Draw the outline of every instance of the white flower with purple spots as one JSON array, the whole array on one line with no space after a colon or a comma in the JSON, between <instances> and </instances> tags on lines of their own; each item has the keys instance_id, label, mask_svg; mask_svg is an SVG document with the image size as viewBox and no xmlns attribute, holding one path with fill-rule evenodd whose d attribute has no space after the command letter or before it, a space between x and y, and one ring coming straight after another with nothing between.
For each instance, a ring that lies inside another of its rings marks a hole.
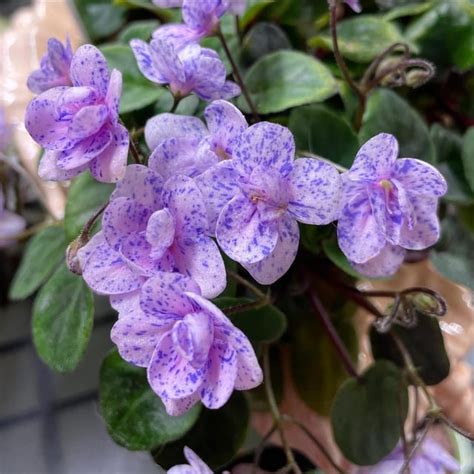
<instances>
[{"instance_id":1,"label":"white flower with purple spots","mask_svg":"<svg viewBox=\"0 0 474 474\"><path fill-rule=\"evenodd\" d=\"M184 174L188 176L195 177L221 161L232 158L233 143L248 126L245 117L233 104L223 100L218 100L211 103L204 111L207 128L200 118L166 113L160 114L148 120L145 129L145 136L147 144L153 151L149 161L149 166L154 169L166 179L176 174Z\"/></svg>"},{"instance_id":2,"label":"white flower with purple spots","mask_svg":"<svg viewBox=\"0 0 474 474\"><path fill-rule=\"evenodd\" d=\"M161 271L178 272L189 275L197 282L204 296L211 298L221 293L226 285L225 267L217 245L209 236L208 220L201 193L192 179L182 175L171 177L163 186L163 179L158 173L141 165L130 165L123 180L117 184L116 190L111 194L111 201L104 213L101 230L78 254L85 281L96 293L110 295L121 295L139 290L146 279Z\"/></svg>"},{"instance_id":3,"label":"white flower with purple spots","mask_svg":"<svg viewBox=\"0 0 474 474\"><path fill-rule=\"evenodd\" d=\"M295 144L291 132L283 126L266 122L261 122L246 129L232 144L232 160L223 161L196 178L207 203L211 224L216 222L216 236L221 249L231 258L242 264L259 283L271 284L281 277L290 267L296 256L299 240L298 222L319 225L328 224L337 218L340 188L340 179L337 170L331 165L317 159L303 158L295 160Z\"/></svg>"},{"instance_id":4,"label":"white flower with purple spots","mask_svg":"<svg viewBox=\"0 0 474 474\"><path fill-rule=\"evenodd\" d=\"M167 472L167 474L213 474L211 469L207 466L195 452L188 447L186 445L184 448L184 453L185 457L189 464L184 464L175 466L171 468Z\"/></svg>"},{"instance_id":5,"label":"white flower with purple spots","mask_svg":"<svg viewBox=\"0 0 474 474\"><path fill-rule=\"evenodd\" d=\"M70 75L70 65L72 60L73 54L69 38L66 39L65 45L55 38L48 39L48 51L41 59L39 69L32 72L29 76L27 82L28 88L34 93L39 94L55 87L62 86L72 86L72 81Z\"/></svg>"},{"instance_id":6,"label":"white flower with purple spots","mask_svg":"<svg viewBox=\"0 0 474 474\"><path fill-rule=\"evenodd\" d=\"M25 122L26 128L35 141L46 149L40 163L39 174L42 179L55 181L70 179L88 169L97 180L104 182L115 182L124 176L128 154L129 138L127 129L118 122L119 103L122 86L122 76L118 69L109 74L106 59L98 49L91 45L83 45L77 50L72 59L70 70L73 87L55 87L44 92L37 97L28 105Z\"/></svg>"},{"instance_id":7,"label":"white flower with purple spots","mask_svg":"<svg viewBox=\"0 0 474 474\"><path fill-rule=\"evenodd\" d=\"M148 380L152 389L159 395L170 415L182 415L200 400L207 408L216 409L225 404L234 390L249 390L262 382L262 373L253 349L246 336L230 322L226 316L212 303L201 296L199 285L183 274L162 272L147 280L142 289L139 299L139 306L130 306L127 311L122 311L112 330L111 337L123 358L132 364L147 368Z\"/></svg>"},{"instance_id":8,"label":"white flower with purple spots","mask_svg":"<svg viewBox=\"0 0 474 474\"><path fill-rule=\"evenodd\" d=\"M382 133L371 139L361 147L350 170L342 174L343 186L343 196L337 231L339 244L341 249L359 272L370 277L388 276L396 272L403 261L406 250L421 250L431 246L439 239L440 229L437 213L438 199L446 193L447 185L442 175L432 166L420 160L409 158L398 158L398 143L394 136Z\"/></svg>"},{"instance_id":9,"label":"white flower with purple spots","mask_svg":"<svg viewBox=\"0 0 474 474\"><path fill-rule=\"evenodd\" d=\"M409 464L411 474L445 474L448 472L459 472L460 466L454 457L446 451L444 447L433 439L428 437L422 443L416 452ZM360 467L355 470L353 474L391 474L400 472L405 462L405 457L402 445L398 444L394 451L381 461L374 466Z\"/></svg>"},{"instance_id":10,"label":"white flower with purple spots","mask_svg":"<svg viewBox=\"0 0 474 474\"><path fill-rule=\"evenodd\" d=\"M138 39L133 39L130 43L140 70L145 77L151 81L160 84L167 84L172 94L177 97L184 97L192 93L204 100L208 101L216 99L228 99L240 95L240 89L237 84L226 80L226 67L214 50L203 48L196 44L189 45L179 50L170 40L153 39L150 44Z\"/></svg>"}]
</instances>

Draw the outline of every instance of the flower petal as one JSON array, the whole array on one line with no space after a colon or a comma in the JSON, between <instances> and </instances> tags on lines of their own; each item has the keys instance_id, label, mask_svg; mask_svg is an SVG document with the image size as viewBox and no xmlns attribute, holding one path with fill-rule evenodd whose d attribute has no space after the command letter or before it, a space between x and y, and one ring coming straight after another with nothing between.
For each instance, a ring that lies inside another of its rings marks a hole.
<instances>
[{"instance_id":1,"label":"flower petal","mask_svg":"<svg viewBox=\"0 0 474 474\"><path fill-rule=\"evenodd\" d=\"M299 230L298 223L290 215L286 215L279 221L278 233L279 235L277 243L272 253L263 259L255 263L244 263L243 265L257 282L264 285L270 285L276 281L288 271L296 257L299 241Z\"/></svg>"},{"instance_id":2,"label":"flower petal","mask_svg":"<svg viewBox=\"0 0 474 474\"><path fill-rule=\"evenodd\" d=\"M188 45L199 41L203 35L198 31L184 24L180 23L178 24L168 24L158 27L153 34L153 39L158 40L165 41L173 44L174 48L179 51Z\"/></svg>"},{"instance_id":3,"label":"flower petal","mask_svg":"<svg viewBox=\"0 0 474 474\"><path fill-rule=\"evenodd\" d=\"M89 165L89 161L81 166L70 170L64 170L58 167L58 160L62 153L61 151L54 151L46 150L41 158L38 169L38 174L41 179L48 181L63 181L71 179L87 169Z\"/></svg>"},{"instance_id":4,"label":"flower petal","mask_svg":"<svg viewBox=\"0 0 474 474\"><path fill-rule=\"evenodd\" d=\"M106 103L109 110L109 116L113 124L113 125L117 125L119 112L120 103L120 99L122 91L122 73L116 69L113 69L111 74L106 96Z\"/></svg>"},{"instance_id":5,"label":"flower petal","mask_svg":"<svg viewBox=\"0 0 474 474\"><path fill-rule=\"evenodd\" d=\"M380 133L365 143L360 149L357 154L354 162L348 173L348 178L352 180L371 182L378 181L381 179L387 179L390 177L391 169L398 155L398 142L394 136L386 133Z\"/></svg>"},{"instance_id":6,"label":"flower petal","mask_svg":"<svg viewBox=\"0 0 474 474\"><path fill-rule=\"evenodd\" d=\"M273 251L278 241L278 227L273 222L269 222L262 220L256 206L246 197L239 193L226 205L219 216L216 228L216 236L220 247L230 258L241 263L255 263L270 255Z\"/></svg>"},{"instance_id":7,"label":"flower petal","mask_svg":"<svg viewBox=\"0 0 474 474\"><path fill-rule=\"evenodd\" d=\"M387 197L385 190L380 186L372 186L368 193L370 203L373 215L381 233L383 234L385 239L394 245L398 245L402 225L403 217L398 198L392 191Z\"/></svg>"},{"instance_id":8,"label":"flower petal","mask_svg":"<svg viewBox=\"0 0 474 474\"><path fill-rule=\"evenodd\" d=\"M107 93L109 78L109 73L106 59L99 49L89 44L85 44L77 49L72 59L70 67L70 75L74 86L90 86L97 90L103 98Z\"/></svg>"},{"instance_id":9,"label":"flower petal","mask_svg":"<svg viewBox=\"0 0 474 474\"><path fill-rule=\"evenodd\" d=\"M200 0L197 2L194 0L183 0L182 11L183 20L188 26L197 31L201 31L207 34L211 33L213 28L217 26L218 20L225 12L227 5L227 0Z\"/></svg>"},{"instance_id":10,"label":"flower petal","mask_svg":"<svg viewBox=\"0 0 474 474\"><path fill-rule=\"evenodd\" d=\"M351 262L355 269L361 274L370 278L379 278L391 276L398 270L402 263L406 254L406 250L399 246L395 246L389 243L387 243L378 254L364 263L360 263L358 264Z\"/></svg>"},{"instance_id":11,"label":"flower petal","mask_svg":"<svg viewBox=\"0 0 474 474\"><path fill-rule=\"evenodd\" d=\"M295 160L293 170L289 176L289 182L291 198L288 208L289 212L299 221L307 224L320 225L327 224L337 219L339 210L339 202L341 191L341 182L339 174L335 167L319 160L308 158L303 158Z\"/></svg>"},{"instance_id":12,"label":"flower petal","mask_svg":"<svg viewBox=\"0 0 474 474\"><path fill-rule=\"evenodd\" d=\"M108 118L109 110L107 106L103 105L90 105L82 108L76 113L72 119L68 130L68 134L72 139L79 140L90 136L99 131L99 130Z\"/></svg>"},{"instance_id":13,"label":"flower petal","mask_svg":"<svg viewBox=\"0 0 474 474\"><path fill-rule=\"evenodd\" d=\"M236 169L242 176L249 176L254 168L258 166L276 168L285 177L292 169L295 150L294 138L289 129L277 124L266 122L261 122L247 128L240 136L237 140L233 148L233 162Z\"/></svg>"},{"instance_id":14,"label":"flower petal","mask_svg":"<svg viewBox=\"0 0 474 474\"><path fill-rule=\"evenodd\" d=\"M161 84L165 84L168 80L157 67L154 60L154 54L152 48L144 41L137 39L130 40L130 46L136 59L139 70L148 80Z\"/></svg>"},{"instance_id":15,"label":"flower petal","mask_svg":"<svg viewBox=\"0 0 474 474\"><path fill-rule=\"evenodd\" d=\"M10 211L4 209L0 209L0 247L4 247L16 242L15 237L23 231L26 227L26 223L25 219L21 216Z\"/></svg>"},{"instance_id":16,"label":"flower petal","mask_svg":"<svg viewBox=\"0 0 474 474\"><path fill-rule=\"evenodd\" d=\"M176 399L167 398L163 397L161 399L165 407L167 414L171 416L178 416L182 415L191 409L200 399L199 392L197 391L191 395L187 397ZM188 473L191 474L195 474L194 470L192 472L180 470L182 471L175 471L175 474L179 473L182 474ZM166 473L173 472L174 468L170 468L172 469Z\"/></svg>"},{"instance_id":17,"label":"flower petal","mask_svg":"<svg viewBox=\"0 0 474 474\"><path fill-rule=\"evenodd\" d=\"M184 454L186 458L190 464L194 469L195 474L212 474L211 470L200 458L195 452L186 446L184 448Z\"/></svg>"},{"instance_id":18,"label":"flower petal","mask_svg":"<svg viewBox=\"0 0 474 474\"><path fill-rule=\"evenodd\" d=\"M154 258L161 258L165 252L173 243L175 236L175 221L172 215L168 209L162 209L154 212L149 218L146 229L146 239L152 247L152 254Z\"/></svg>"}]
</instances>

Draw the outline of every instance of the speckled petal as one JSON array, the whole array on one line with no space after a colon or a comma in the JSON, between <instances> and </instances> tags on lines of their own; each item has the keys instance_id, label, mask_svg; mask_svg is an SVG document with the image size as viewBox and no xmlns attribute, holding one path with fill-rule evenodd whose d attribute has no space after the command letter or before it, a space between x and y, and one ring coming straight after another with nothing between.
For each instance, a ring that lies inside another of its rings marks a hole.
<instances>
[{"instance_id":1,"label":"speckled petal","mask_svg":"<svg viewBox=\"0 0 474 474\"><path fill-rule=\"evenodd\" d=\"M394 136L386 133L380 133L365 143L360 149L357 154L354 162L348 174L349 179L370 182L378 181L381 179L389 179L391 174L391 169L398 155L398 142Z\"/></svg>"},{"instance_id":2,"label":"speckled petal","mask_svg":"<svg viewBox=\"0 0 474 474\"><path fill-rule=\"evenodd\" d=\"M112 131L112 139L110 144L91 162L90 167L91 172L95 179L99 181L111 183L116 182L123 178L126 172L129 143L128 129L118 123Z\"/></svg>"},{"instance_id":3,"label":"speckled petal","mask_svg":"<svg viewBox=\"0 0 474 474\"><path fill-rule=\"evenodd\" d=\"M247 264L244 263L243 265L257 282L264 285L269 285L273 283L286 273L291 266L297 254L299 241L299 229L298 224L290 215L286 215L279 221L278 232L279 234L278 241L272 253L263 259L255 263Z\"/></svg>"},{"instance_id":4,"label":"speckled petal","mask_svg":"<svg viewBox=\"0 0 474 474\"><path fill-rule=\"evenodd\" d=\"M228 155L232 156L232 145L235 140L248 126L246 119L237 107L230 103L224 100L216 100L206 107L204 114L212 139L212 145L219 148Z\"/></svg>"},{"instance_id":5,"label":"speckled petal","mask_svg":"<svg viewBox=\"0 0 474 474\"><path fill-rule=\"evenodd\" d=\"M166 8L181 7L183 2L183 0L153 0L153 3L158 6L162 8Z\"/></svg>"},{"instance_id":6,"label":"speckled petal","mask_svg":"<svg viewBox=\"0 0 474 474\"><path fill-rule=\"evenodd\" d=\"M272 253L278 241L278 226L271 222L266 222L261 219L256 205L252 203L249 199L241 194L239 194L230 201L224 208L218 218L216 229L216 236L220 247L229 257L241 263L254 263L263 259Z\"/></svg>"},{"instance_id":7,"label":"speckled petal","mask_svg":"<svg viewBox=\"0 0 474 474\"><path fill-rule=\"evenodd\" d=\"M183 0L182 11L183 20L187 25L195 30L204 32L209 35L217 24L218 20L225 12L228 4L228 0L199 0L198 2L194 0Z\"/></svg>"},{"instance_id":8,"label":"speckled petal","mask_svg":"<svg viewBox=\"0 0 474 474\"><path fill-rule=\"evenodd\" d=\"M448 472L455 472L459 471L460 467L459 462L440 444L432 438L427 437L420 448L426 458L427 458L437 467L441 466Z\"/></svg>"},{"instance_id":9,"label":"speckled petal","mask_svg":"<svg viewBox=\"0 0 474 474\"><path fill-rule=\"evenodd\" d=\"M189 361L182 357L173 339L171 332L167 332L159 342L152 356L150 364L147 372L149 384L155 393L164 398L178 399L189 396L196 392L202 383L207 371L207 365L196 368Z\"/></svg>"},{"instance_id":10,"label":"speckled petal","mask_svg":"<svg viewBox=\"0 0 474 474\"><path fill-rule=\"evenodd\" d=\"M209 228L212 236L214 235L217 221L220 213L224 207L239 191L238 182L239 176L232 164L228 159L216 165L197 177L195 180L203 196L206 207L209 220Z\"/></svg>"},{"instance_id":11,"label":"speckled petal","mask_svg":"<svg viewBox=\"0 0 474 474\"><path fill-rule=\"evenodd\" d=\"M179 175L169 178L164 185L162 197L164 207L168 208L173 216L175 223L175 233L177 239L194 238L208 232L208 218L202 195L197 185L192 178L182 175Z\"/></svg>"},{"instance_id":12,"label":"speckled petal","mask_svg":"<svg viewBox=\"0 0 474 474\"><path fill-rule=\"evenodd\" d=\"M197 42L202 38L203 34L184 24L180 23L178 24L169 24L163 25L156 29L153 35L153 39L165 41L173 44L174 48L178 51L190 44Z\"/></svg>"},{"instance_id":13,"label":"speckled petal","mask_svg":"<svg viewBox=\"0 0 474 474\"><path fill-rule=\"evenodd\" d=\"M162 113L151 118L146 122L144 134L147 145L152 151L161 143L171 138L183 138L199 140L208 134L206 127L202 121L196 117L167 113Z\"/></svg>"},{"instance_id":14,"label":"speckled petal","mask_svg":"<svg viewBox=\"0 0 474 474\"><path fill-rule=\"evenodd\" d=\"M272 167L278 170L284 176L288 175L292 169L295 150L295 145L293 136L287 128L277 124L266 122L260 122L246 129L237 140L233 148L233 162L236 169L243 176L250 175L253 169L258 166L268 167Z\"/></svg>"},{"instance_id":15,"label":"speckled petal","mask_svg":"<svg viewBox=\"0 0 474 474\"><path fill-rule=\"evenodd\" d=\"M162 257L165 252L173 243L175 236L175 221L172 215L168 209L163 209L154 212L149 219L146 228L146 239L152 248L152 256L157 259Z\"/></svg>"},{"instance_id":16,"label":"speckled petal","mask_svg":"<svg viewBox=\"0 0 474 474\"><path fill-rule=\"evenodd\" d=\"M195 474L213 474L211 470L201 459L195 452L186 446L184 448L184 454L186 458L190 464L194 469Z\"/></svg>"},{"instance_id":17,"label":"speckled petal","mask_svg":"<svg viewBox=\"0 0 474 474\"><path fill-rule=\"evenodd\" d=\"M226 287L226 273L223 260L216 243L209 237L203 236L194 242L190 242L185 239L176 243L172 251L176 267L178 271L191 277L200 287L202 295L207 298L213 298L218 296Z\"/></svg>"},{"instance_id":18,"label":"speckled petal","mask_svg":"<svg viewBox=\"0 0 474 474\"><path fill-rule=\"evenodd\" d=\"M339 246L348 259L357 263L363 263L377 255L385 245L385 238L378 225L374 217L367 197L363 195L355 198L345 206L338 221L337 232Z\"/></svg>"},{"instance_id":19,"label":"speckled petal","mask_svg":"<svg viewBox=\"0 0 474 474\"><path fill-rule=\"evenodd\" d=\"M351 262L355 269L361 274L370 278L379 278L391 276L397 271L403 262L406 252L406 250L401 247L387 243L378 254L364 263L358 264Z\"/></svg>"},{"instance_id":20,"label":"speckled petal","mask_svg":"<svg viewBox=\"0 0 474 474\"><path fill-rule=\"evenodd\" d=\"M407 249L414 250L421 250L430 247L436 243L440 236L440 226L437 214L437 198L429 196L410 195L410 201L413 207L413 214L414 220L411 230L405 221L401 231L399 241L399 245Z\"/></svg>"},{"instance_id":21,"label":"speckled petal","mask_svg":"<svg viewBox=\"0 0 474 474\"><path fill-rule=\"evenodd\" d=\"M152 315L174 315L183 316L194 311L192 303L184 293L185 292L200 294L200 289L198 285L187 276L177 273L172 273L160 272L148 280L143 287L140 302L140 306L145 313Z\"/></svg>"},{"instance_id":22,"label":"speckled petal","mask_svg":"<svg viewBox=\"0 0 474 474\"><path fill-rule=\"evenodd\" d=\"M102 223L102 228L106 239L108 243L115 251L119 251L122 240L132 233L145 231L148 220L152 213L150 209L145 207L133 199L122 197L111 201L104 212Z\"/></svg>"},{"instance_id":23,"label":"speckled petal","mask_svg":"<svg viewBox=\"0 0 474 474\"><path fill-rule=\"evenodd\" d=\"M170 86L176 90L180 90L181 86L186 83L186 76L184 67L182 61L178 55L179 50L177 48L172 42L160 39L153 39L150 44L150 46L153 52L153 59L157 73L158 71ZM198 45L189 45L182 50L184 51Z\"/></svg>"},{"instance_id":24,"label":"speckled petal","mask_svg":"<svg viewBox=\"0 0 474 474\"><path fill-rule=\"evenodd\" d=\"M109 112L108 107L104 105L93 105L89 106L86 106L82 108L75 114L70 123L68 130L68 134L72 139L79 140L83 139L92 135L99 131L108 118Z\"/></svg>"},{"instance_id":25,"label":"speckled petal","mask_svg":"<svg viewBox=\"0 0 474 474\"><path fill-rule=\"evenodd\" d=\"M380 186L372 186L368 192L369 200L374 218L380 231L383 233L385 239L394 245L398 245L403 218L398 199L393 192L388 193Z\"/></svg>"},{"instance_id":26,"label":"speckled petal","mask_svg":"<svg viewBox=\"0 0 474 474\"><path fill-rule=\"evenodd\" d=\"M162 208L162 203L161 196L163 184L163 178L157 173L143 165L130 165L126 167L126 172L124 178L118 182L116 188L111 195L111 200L121 197L129 197L146 207L152 209L153 211Z\"/></svg>"},{"instance_id":27,"label":"speckled petal","mask_svg":"<svg viewBox=\"0 0 474 474\"><path fill-rule=\"evenodd\" d=\"M150 81L162 84L166 83L168 79L163 72L158 69L154 60L154 53L151 47L144 41L137 39L130 40L130 46L133 52L141 73Z\"/></svg>"},{"instance_id":28,"label":"speckled petal","mask_svg":"<svg viewBox=\"0 0 474 474\"><path fill-rule=\"evenodd\" d=\"M131 270L138 275L148 277L152 276L158 272L168 270L162 264L161 259L152 258L152 248L145 238L144 232L132 232L122 238L120 246L120 253L126 263Z\"/></svg>"},{"instance_id":29,"label":"speckled petal","mask_svg":"<svg viewBox=\"0 0 474 474\"><path fill-rule=\"evenodd\" d=\"M109 84L106 96L106 103L109 110L109 116L113 125L116 125L118 121L119 110L120 104L120 99L122 91L122 73L116 69L113 69L111 73Z\"/></svg>"},{"instance_id":30,"label":"speckled petal","mask_svg":"<svg viewBox=\"0 0 474 474\"><path fill-rule=\"evenodd\" d=\"M140 295L140 291L136 290L129 293L117 295L111 295L109 299L112 308L116 310L119 314L119 318L126 315L130 313L142 313L139 303Z\"/></svg>"},{"instance_id":31,"label":"speckled petal","mask_svg":"<svg viewBox=\"0 0 474 474\"><path fill-rule=\"evenodd\" d=\"M171 416L178 416L182 415L191 409L195 404L199 402L200 398L198 390L191 395L190 396L178 399L164 398L163 396L161 399L165 407L167 414ZM193 471L191 474L195 474Z\"/></svg>"},{"instance_id":32,"label":"speckled petal","mask_svg":"<svg viewBox=\"0 0 474 474\"><path fill-rule=\"evenodd\" d=\"M406 190L412 194L442 197L447 191L447 184L444 178L436 168L429 164L417 159L407 158L403 158L396 161L392 170L392 176L403 185Z\"/></svg>"},{"instance_id":33,"label":"speckled petal","mask_svg":"<svg viewBox=\"0 0 474 474\"><path fill-rule=\"evenodd\" d=\"M46 150L41 158L38 169L38 174L40 178L46 181L60 181L69 180L76 176L87 169L89 165L88 161L82 166L69 170L62 170L57 166L58 159L62 152L60 151L54 151Z\"/></svg>"},{"instance_id":34,"label":"speckled petal","mask_svg":"<svg viewBox=\"0 0 474 474\"><path fill-rule=\"evenodd\" d=\"M307 224L320 225L327 224L337 219L339 210L339 202L341 191L341 183L339 174L335 167L319 160L308 158L303 158L295 160L293 170L289 176L289 184L291 197L288 208L289 212L299 221Z\"/></svg>"},{"instance_id":35,"label":"speckled petal","mask_svg":"<svg viewBox=\"0 0 474 474\"><path fill-rule=\"evenodd\" d=\"M74 86L90 86L96 89L102 97L106 97L109 79L109 73L106 59L100 51L96 47L89 44L85 44L77 49L71 62L70 71L71 78Z\"/></svg>"}]
</instances>

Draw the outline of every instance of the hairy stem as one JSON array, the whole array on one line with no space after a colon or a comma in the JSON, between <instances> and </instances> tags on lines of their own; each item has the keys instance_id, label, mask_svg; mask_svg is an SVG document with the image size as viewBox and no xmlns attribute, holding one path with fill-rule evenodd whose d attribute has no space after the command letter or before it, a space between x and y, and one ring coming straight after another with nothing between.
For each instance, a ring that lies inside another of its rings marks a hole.
<instances>
[{"instance_id":1,"label":"hairy stem","mask_svg":"<svg viewBox=\"0 0 474 474\"><path fill-rule=\"evenodd\" d=\"M261 300L269 300L269 296L263 292L258 288L246 279L240 275L238 273L231 270L227 270L227 275L234 279L236 281L241 284L247 288L253 293Z\"/></svg>"}]
</instances>

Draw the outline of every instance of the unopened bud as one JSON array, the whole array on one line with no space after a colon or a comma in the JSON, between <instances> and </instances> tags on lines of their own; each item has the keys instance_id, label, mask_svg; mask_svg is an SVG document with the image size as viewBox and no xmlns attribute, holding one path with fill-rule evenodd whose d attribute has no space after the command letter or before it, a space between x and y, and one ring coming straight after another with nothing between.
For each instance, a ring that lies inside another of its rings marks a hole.
<instances>
[{"instance_id":1,"label":"unopened bud","mask_svg":"<svg viewBox=\"0 0 474 474\"><path fill-rule=\"evenodd\" d=\"M445 301L440 295L435 292L427 291L420 291L413 294L409 296L411 303L416 310L423 313L435 316L444 316L447 311L447 306Z\"/></svg>"},{"instance_id":2,"label":"unopened bud","mask_svg":"<svg viewBox=\"0 0 474 474\"><path fill-rule=\"evenodd\" d=\"M420 87L424 84L429 81L433 74L430 70L420 68L416 68L407 72L405 81L407 86L414 88Z\"/></svg>"},{"instance_id":3,"label":"unopened bud","mask_svg":"<svg viewBox=\"0 0 474 474\"><path fill-rule=\"evenodd\" d=\"M73 273L77 275L82 275L82 270L78 256L78 252L83 246L87 244L88 239L81 234L77 238L70 243L66 250L66 264L69 270Z\"/></svg>"}]
</instances>

